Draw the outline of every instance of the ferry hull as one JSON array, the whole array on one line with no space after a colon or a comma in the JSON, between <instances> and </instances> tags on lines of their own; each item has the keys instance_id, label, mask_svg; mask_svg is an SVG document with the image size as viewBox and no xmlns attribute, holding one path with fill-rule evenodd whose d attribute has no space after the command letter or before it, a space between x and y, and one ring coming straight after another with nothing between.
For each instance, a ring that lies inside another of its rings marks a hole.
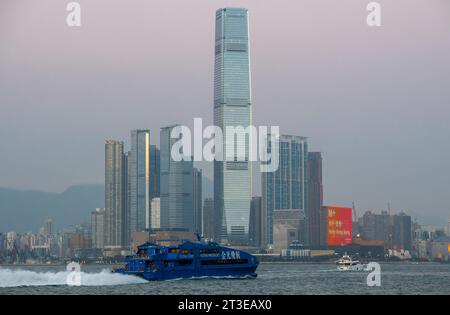
<instances>
[{"instance_id":1,"label":"ferry hull","mask_svg":"<svg viewBox=\"0 0 450 315\"><path fill-rule=\"evenodd\" d=\"M227 268L204 270L199 271L191 270L183 270L161 271L152 271L136 272L126 271L123 269L118 269L113 272L117 273L137 276L150 281L159 281L179 279L190 279L213 278L238 279L249 278L257 278L256 270L257 266L254 267L236 268Z\"/></svg>"},{"instance_id":2,"label":"ferry hull","mask_svg":"<svg viewBox=\"0 0 450 315\"><path fill-rule=\"evenodd\" d=\"M156 244L146 243L139 246L136 254L128 255L125 259L125 267L112 271L116 273L138 276L150 281L157 280L165 280L195 278L255 278L257 269L259 262L254 256L241 250L225 247L212 242L204 243L195 243L187 241L182 244L174 246L161 246Z\"/></svg>"}]
</instances>

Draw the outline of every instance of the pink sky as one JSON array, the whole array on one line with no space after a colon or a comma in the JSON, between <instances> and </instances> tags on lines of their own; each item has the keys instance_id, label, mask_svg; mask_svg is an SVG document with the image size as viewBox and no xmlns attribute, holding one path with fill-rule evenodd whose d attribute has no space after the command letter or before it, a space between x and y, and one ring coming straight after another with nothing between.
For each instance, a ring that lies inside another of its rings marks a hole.
<instances>
[{"instance_id":1,"label":"pink sky","mask_svg":"<svg viewBox=\"0 0 450 315\"><path fill-rule=\"evenodd\" d=\"M212 101L214 26L215 9L226 6L247 7L250 13L251 49L255 124L280 125L282 133L309 136L310 149L324 152L325 202L347 205L354 201L364 210L384 209L389 200L395 209L447 219L450 215L447 196L450 189L450 52L450 2L446 0L378 0L382 7L382 27L375 29L365 25L367 0L249 0L245 1L197 0L140 1L136 0L79 0L82 7L82 28L76 29L67 28L65 5L70 1L54 0L1 0L0 8L0 186L60 191L73 184L103 181L103 143L106 138L118 138L129 142L129 129L150 127L152 142L158 142L159 127L176 122L191 124L193 117L203 117L209 124L212 120ZM205 172L209 177L212 173L207 166Z\"/></svg>"}]
</instances>

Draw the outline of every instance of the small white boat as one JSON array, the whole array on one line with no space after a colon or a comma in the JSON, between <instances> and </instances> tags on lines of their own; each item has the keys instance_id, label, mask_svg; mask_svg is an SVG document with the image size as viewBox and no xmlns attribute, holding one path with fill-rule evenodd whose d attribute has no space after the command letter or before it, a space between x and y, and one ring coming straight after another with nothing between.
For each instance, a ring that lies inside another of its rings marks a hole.
<instances>
[{"instance_id":1,"label":"small white boat","mask_svg":"<svg viewBox=\"0 0 450 315\"><path fill-rule=\"evenodd\" d=\"M359 262L361 261L357 260L354 260L348 255L346 254L336 262L338 271L362 271L365 269L365 265Z\"/></svg>"}]
</instances>

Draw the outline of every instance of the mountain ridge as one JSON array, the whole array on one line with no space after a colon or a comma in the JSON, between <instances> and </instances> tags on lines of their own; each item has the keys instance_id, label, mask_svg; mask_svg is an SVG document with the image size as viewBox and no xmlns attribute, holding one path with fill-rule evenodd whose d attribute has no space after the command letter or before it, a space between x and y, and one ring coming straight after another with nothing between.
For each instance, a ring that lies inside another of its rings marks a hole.
<instances>
[{"instance_id":1,"label":"mountain ridge","mask_svg":"<svg viewBox=\"0 0 450 315\"><path fill-rule=\"evenodd\" d=\"M95 208L104 207L104 186L101 184L82 184L80 185L74 185L69 187L61 193L51 192L46 192L35 190L24 190L4 187L0 187L0 215L3 219L0 222L0 232L15 231L20 233L29 232L37 232L47 218L53 219L54 230L58 230L67 226L72 226L90 220L90 214Z\"/></svg>"}]
</instances>

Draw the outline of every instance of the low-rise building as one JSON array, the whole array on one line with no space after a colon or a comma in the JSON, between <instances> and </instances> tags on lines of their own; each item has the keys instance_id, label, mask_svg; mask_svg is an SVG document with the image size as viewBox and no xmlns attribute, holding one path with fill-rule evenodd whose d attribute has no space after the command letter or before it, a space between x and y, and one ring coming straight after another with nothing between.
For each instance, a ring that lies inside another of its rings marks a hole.
<instances>
[{"instance_id":1,"label":"low-rise building","mask_svg":"<svg viewBox=\"0 0 450 315\"><path fill-rule=\"evenodd\" d=\"M446 236L442 236L432 241L431 246L431 259L434 260L445 261L449 261L450 245L450 237Z\"/></svg>"}]
</instances>

